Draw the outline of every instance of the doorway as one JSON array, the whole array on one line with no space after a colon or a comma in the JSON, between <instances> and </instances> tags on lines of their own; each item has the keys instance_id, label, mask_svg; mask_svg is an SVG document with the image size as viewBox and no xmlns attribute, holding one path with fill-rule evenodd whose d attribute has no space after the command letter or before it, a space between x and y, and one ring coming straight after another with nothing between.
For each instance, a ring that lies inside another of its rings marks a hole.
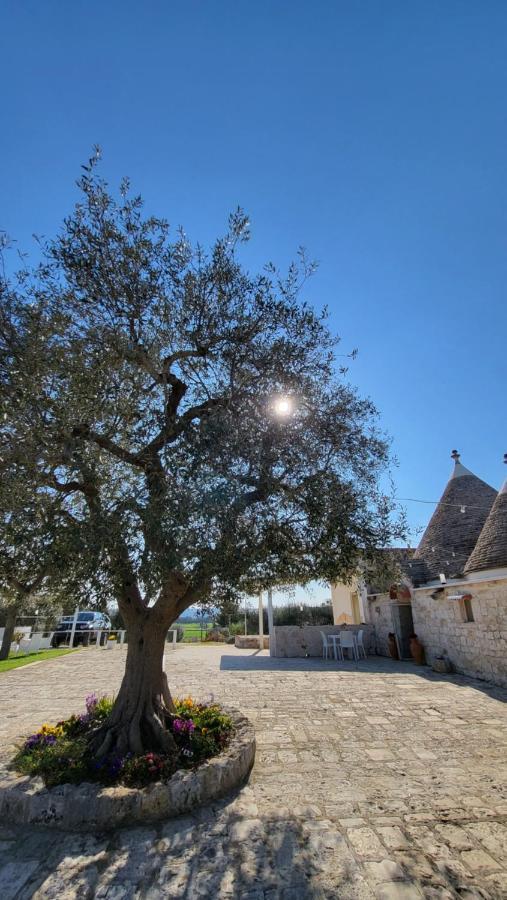
<instances>
[{"instance_id":1,"label":"doorway","mask_svg":"<svg viewBox=\"0 0 507 900\"><path fill-rule=\"evenodd\" d=\"M409 638L414 631L412 612L412 608L410 603L401 604L395 603L391 605L394 632L396 637L400 659L411 659Z\"/></svg>"}]
</instances>

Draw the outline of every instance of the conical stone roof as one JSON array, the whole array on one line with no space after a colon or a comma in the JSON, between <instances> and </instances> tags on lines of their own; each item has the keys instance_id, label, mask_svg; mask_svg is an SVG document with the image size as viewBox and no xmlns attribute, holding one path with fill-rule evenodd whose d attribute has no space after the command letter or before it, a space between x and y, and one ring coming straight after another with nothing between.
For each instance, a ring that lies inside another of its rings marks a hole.
<instances>
[{"instance_id":1,"label":"conical stone roof","mask_svg":"<svg viewBox=\"0 0 507 900\"><path fill-rule=\"evenodd\" d=\"M494 569L507 567L507 479L497 496L481 532L476 545L467 562L465 569L466 573L488 569ZM507 453L504 461L507 462Z\"/></svg>"},{"instance_id":2,"label":"conical stone roof","mask_svg":"<svg viewBox=\"0 0 507 900\"><path fill-rule=\"evenodd\" d=\"M448 579L463 574L467 561L475 546L490 511L497 496L496 490L479 478L461 463L457 451L453 451L452 457L455 461L454 470L416 551L413 558L425 561L429 580L434 580L443 572Z\"/></svg>"}]
</instances>

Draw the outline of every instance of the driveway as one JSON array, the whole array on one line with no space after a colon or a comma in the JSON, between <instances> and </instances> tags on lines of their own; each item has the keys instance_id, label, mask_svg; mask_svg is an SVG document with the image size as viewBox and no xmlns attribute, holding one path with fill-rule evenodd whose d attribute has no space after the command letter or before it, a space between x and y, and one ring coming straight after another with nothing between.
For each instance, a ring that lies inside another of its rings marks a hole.
<instances>
[{"instance_id":1,"label":"driveway","mask_svg":"<svg viewBox=\"0 0 507 900\"><path fill-rule=\"evenodd\" d=\"M244 898L248 900L302 900L306 898L348 898L408 900L415 898L507 898L507 692L463 677L435 675L428 670L375 657L361 663L312 660L271 660L268 655L221 646L181 645L165 656L173 694L209 697L240 708L255 724L258 748L255 766L247 786L228 799L188 816L150 827L136 827L98 835L66 835L46 829L0 827L0 899L5 900L36 898L195 898ZM86 692L113 693L120 684L125 650L90 649L0 675L0 737L3 757L9 757L11 743L43 722L57 720L83 707Z\"/></svg>"}]
</instances>

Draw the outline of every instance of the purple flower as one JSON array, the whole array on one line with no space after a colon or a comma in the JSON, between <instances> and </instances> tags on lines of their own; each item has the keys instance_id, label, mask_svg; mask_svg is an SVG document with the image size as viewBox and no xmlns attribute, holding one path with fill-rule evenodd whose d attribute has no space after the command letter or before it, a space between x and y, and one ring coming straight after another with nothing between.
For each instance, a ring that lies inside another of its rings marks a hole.
<instances>
[{"instance_id":1,"label":"purple flower","mask_svg":"<svg viewBox=\"0 0 507 900\"><path fill-rule=\"evenodd\" d=\"M179 734L190 733L194 731L195 727L194 723L191 719L187 720L176 718L172 722L173 731Z\"/></svg>"},{"instance_id":2,"label":"purple flower","mask_svg":"<svg viewBox=\"0 0 507 900\"><path fill-rule=\"evenodd\" d=\"M94 692L87 695L85 699L85 703L87 711L89 715L94 712L98 702L98 697Z\"/></svg>"},{"instance_id":3,"label":"purple flower","mask_svg":"<svg viewBox=\"0 0 507 900\"><path fill-rule=\"evenodd\" d=\"M57 739L55 735L49 734L32 734L26 741L24 745L24 751L30 751L37 748L55 744Z\"/></svg>"},{"instance_id":4,"label":"purple flower","mask_svg":"<svg viewBox=\"0 0 507 900\"><path fill-rule=\"evenodd\" d=\"M117 756L109 759L108 769L109 775L112 777L117 776L121 770L123 766L124 760L122 756Z\"/></svg>"}]
</instances>

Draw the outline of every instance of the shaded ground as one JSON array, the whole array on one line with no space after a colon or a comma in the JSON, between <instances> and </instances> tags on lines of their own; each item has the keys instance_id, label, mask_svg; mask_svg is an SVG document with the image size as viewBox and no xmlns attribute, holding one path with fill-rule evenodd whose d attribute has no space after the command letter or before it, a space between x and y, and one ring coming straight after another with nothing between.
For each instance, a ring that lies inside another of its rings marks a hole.
<instances>
[{"instance_id":1,"label":"shaded ground","mask_svg":"<svg viewBox=\"0 0 507 900\"><path fill-rule=\"evenodd\" d=\"M361 663L312 660L271 660L267 655L215 645L180 645L165 656L170 682L176 694L205 698L212 689L216 699L241 708L255 723L258 739L256 764L248 785L231 798L195 814L154 827L126 829L96 836L66 835L41 829L0 827L0 897L4 900L65 897L130 898L247 898L253 900L303 900L307 898L395 898L506 898L507 890L507 692L462 677L435 676L427 670L376 658ZM111 692L119 685L125 650L91 649L6 674L0 681L2 755L9 755L9 743L46 720L56 720L82 707L86 692Z\"/></svg>"}]
</instances>

